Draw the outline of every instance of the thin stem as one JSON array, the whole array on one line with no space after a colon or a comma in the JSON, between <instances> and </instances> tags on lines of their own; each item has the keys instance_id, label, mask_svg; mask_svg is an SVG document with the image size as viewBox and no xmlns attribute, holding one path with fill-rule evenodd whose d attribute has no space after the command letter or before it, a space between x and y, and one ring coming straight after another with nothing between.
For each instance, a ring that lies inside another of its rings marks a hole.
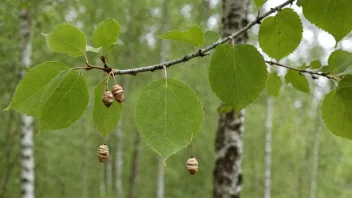
<instances>
[{"instance_id":1,"label":"thin stem","mask_svg":"<svg viewBox=\"0 0 352 198\"><path fill-rule=\"evenodd\" d=\"M287 1L263 14L263 15L257 17L256 19L240 30L234 33L229 36L222 39L202 49L200 49L196 52L174 60L153 65L142 67L122 70L112 69L115 75L122 75L126 74L135 75L138 73L142 72L153 71L163 69L164 66L167 67L178 64L184 62L186 62L196 57L203 57L207 55L206 53L214 49L219 45L227 42L238 37L247 31L255 25L260 24L262 20L271 14L276 12L282 8L294 2L296 0L287 0Z\"/></svg>"},{"instance_id":2,"label":"thin stem","mask_svg":"<svg viewBox=\"0 0 352 198\"><path fill-rule=\"evenodd\" d=\"M315 77L314 75L326 77L326 78L337 81L339 80L339 78L334 76L328 75L324 73L320 72L311 71L303 69L294 68L281 64L277 62L269 61L264 61L267 63L271 65L273 65L286 68L287 69L288 69L300 72L301 73L305 73L310 74L314 79Z\"/></svg>"},{"instance_id":3,"label":"thin stem","mask_svg":"<svg viewBox=\"0 0 352 198\"><path fill-rule=\"evenodd\" d=\"M106 89L104 90L108 91L108 85L109 81L110 73L106 76Z\"/></svg>"}]
</instances>

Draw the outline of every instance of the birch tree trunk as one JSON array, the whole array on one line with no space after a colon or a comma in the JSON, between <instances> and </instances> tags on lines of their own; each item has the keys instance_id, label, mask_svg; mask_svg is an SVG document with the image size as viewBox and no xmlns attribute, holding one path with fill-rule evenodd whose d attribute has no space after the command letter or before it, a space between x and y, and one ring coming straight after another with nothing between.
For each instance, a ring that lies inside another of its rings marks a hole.
<instances>
[{"instance_id":1,"label":"birch tree trunk","mask_svg":"<svg viewBox=\"0 0 352 198\"><path fill-rule=\"evenodd\" d=\"M128 196L128 198L133 198L137 197L137 193L139 178L139 169L141 150L141 138L139 133L137 132L134 144L134 149L132 163L131 167L130 180L130 186Z\"/></svg>"},{"instance_id":2,"label":"birch tree trunk","mask_svg":"<svg viewBox=\"0 0 352 198\"><path fill-rule=\"evenodd\" d=\"M88 145L87 140L87 136L88 132L87 131L86 122L84 118L81 121L81 130L82 130L84 134L83 143L82 141L83 147L83 154L82 159L83 157L82 166L82 198L87 198L88 196L88 170L87 153L88 149L87 147Z\"/></svg>"},{"instance_id":3,"label":"birch tree trunk","mask_svg":"<svg viewBox=\"0 0 352 198\"><path fill-rule=\"evenodd\" d=\"M158 171L157 190L157 198L164 198L164 167L163 160L159 155L158 162ZM168 14L169 10L169 2L168 0L164 0L163 3L162 11L161 32L167 32L169 28L168 29L169 23L169 18ZM170 46L168 41L166 40L162 40L161 42L160 55L160 62L164 62L168 59L168 55L170 50Z\"/></svg>"},{"instance_id":4,"label":"birch tree trunk","mask_svg":"<svg viewBox=\"0 0 352 198\"><path fill-rule=\"evenodd\" d=\"M271 143L272 131L272 111L273 107L272 102L272 97L268 95L267 100L266 119L266 129L265 148L265 185L264 198L270 198L271 196L271 153L272 147Z\"/></svg>"},{"instance_id":5,"label":"birch tree trunk","mask_svg":"<svg viewBox=\"0 0 352 198\"><path fill-rule=\"evenodd\" d=\"M115 180L115 184L116 198L121 198L123 197L122 184L122 175L123 163L122 150L123 146L122 145L123 141L121 141L122 131L122 116L115 132L116 138L116 143L117 149L116 153L115 170L116 175Z\"/></svg>"},{"instance_id":6,"label":"birch tree trunk","mask_svg":"<svg viewBox=\"0 0 352 198\"><path fill-rule=\"evenodd\" d=\"M317 113L316 118L317 116L316 124L316 128L314 137L313 148L313 152L312 171L310 188L310 198L316 198L317 182L319 156L319 139L321 128L321 118L318 112L320 110L317 110Z\"/></svg>"},{"instance_id":7,"label":"birch tree trunk","mask_svg":"<svg viewBox=\"0 0 352 198\"><path fill-rule=\"evenodd\" d=\"M106 198L106 187L105 180L106 182L105 177L105 166L100 166L100 179L99 186L100 198Z\"/></svg>"},{"instance_id":8,"label":"birch tree trunk","mask_svg":"<svg viewBox=\"0 0 352 198\"><path fill-rule=\"evenodd\" d=\"M230 112L220 112L215 143L215 167L213 173L213 198L239 198L242 187L242 171L241 167L242 163L243 147L243 135L245 116L245 111L235 112L233 110ZM247 25L247 17L249 1L247 0L222 0L222 28L221 33L222 37L225 37ZM235 44L245 43L249 35L243 34L235 40Z\"/></svg>"},{"instance_id":9,"label":"birch tree trunk","mask_svg":"<svg viewBox=\"0 0 352 198\"><path fill-rule=\"evenodd\" d=\"M20 150L21 178L20 180L21 184L21 198L35 198L34 186L35 178L34 169L35 163L34 165L33 145L34 147L33 136L33 128L32 126L33 118L25 115L21 115L21 119L20 146ZM20 13L20 28L21 50L21 58L23 66L21 77L23 77L26 69L31 66L31 52L32 54L31 45L31 26L32 20L29 13L28 9L23 9Z\"/></svg>"}]
</instances>

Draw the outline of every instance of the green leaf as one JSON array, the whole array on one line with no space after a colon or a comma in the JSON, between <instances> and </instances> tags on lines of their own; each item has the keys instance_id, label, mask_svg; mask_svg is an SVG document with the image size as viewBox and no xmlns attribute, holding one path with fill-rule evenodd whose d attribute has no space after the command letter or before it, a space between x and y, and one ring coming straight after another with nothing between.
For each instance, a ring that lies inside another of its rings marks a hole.
<instances>
[{"instance_id":1,"label":"green leaf","mask_svg":"<svg viewBox=\"0 0 352 198\"><path fill-rule=\"evenodd\" d=\"M297 0L297 6L302 6L302 2L306 0Z\"/></svg>"},{"instance_id":2,"label":"green leaf","mask_svg":"<svg viewBox=\"0 0 352 198\"><path fill-rule=\"evenodd\" d=\"M209 70L209 81L212 89L220 99L233 107L236 112L238 112L254 101L261 93L266 86L267 78L267 72L266 65L262 56L254 46L242 44L243 45L238 45L234 48L228 44L224 44L217 47L212 55Z\"/></svg>"},{"instance_id":3,"label":"green leaf","mask_svg":"<svg viewBox=\"0 0 352 198\"><path fill-rule=\"evenodd\" d=\"M267 86L268 94L272 96L278 97L282 84L280 77L276 74L278 73L269 73L268 76Z\"/></svg>"},{"instance_id":4,"label":"green leaf","mask_svg":"<svg viewBox=\"0 0 352 198\"><path fill-rule=\"evenodd\" d=\"M341 74L345 74L345 70L350 71L352 67L352 53L339 49L331 53L331 54L328 61L329 71L330 74L334 75Z\"/></svg>"},{"instance_id":5,"label":"green leaf","mask_svg":"<svg viewBox=\"0 0 352 198\"><path fill-rule=\"evenodd\" d=\"M194 26L189 29L190 30L184 31L172 31L168 32L163 35L160 36L160 38L165 39L171 40L175 40L185 42L195 46L199 48L201 48L205 41L204 36L203 30L198 26Z\"/></svg>"},{"instance_id":6,"label":"green leaf","mask_svg":"<svg viewBox=\"0 0 352 198\"><path fill-rule=\"evenodd\" d=\"M300 69L306 69L310 67L305 64L307 63L303 63L299 68Z\"/></svg>"},{"instance_id":7,"label":"green leaf","mask_svg":"<svg viewBox=\"0 0 352 198\"><path fill-rule=\"evenodd\" d=\"M112 46L118 41L118 37L120 34L120 30L121 28L119 23L115 20L111 18L109 18L99 24L95 30L93 34L93 46L96 48L103 47L104 51L108 49Z\"/></svg>"},{"instance_id":8,"label":"green leaf","mask_svg":"<svg viewBox=\"0 0 352 198\"><path fill-rule=\"evenodd\" d=\"M322 29L333 35L336 41L336 44L352 30L352 1L350 0L305 0L301 2L302 7L304 16L311 22Z\"/></svg>"},{"instance_id":9,"label":"green leaf","mask_svg":"<svg viewBox=\"0 0 352 198\"><path fill-rule=\"evenodd\" d=\"M55 52L68 54L69 56L76 57L81 56L85 53L86 43L86 37L84 33L75 26L71 24L65 23L60 25L55 26L53 30L48 34L43 34L46 38L47 44L50 50Z\"/></svg>"},{"instance_id":10,"label":"green leaf","mask_svg":"<svg viewBox=\"0 0 352 198\"><path fill-rule=\"evenodd\" d=\"M322 67L322 65L320 61L319 60L315 60L311 62L309 67L312 69L318 69Z\"/></svg>"},{"instance_id":11,"label":"green leaf","mask_svg":"<svg viewBox=\"0 0 352 198\"><path fill-rule=\"evenodd\" d=\"M61 71L59 75L62 74L62 80L45 104L42 109L42 112L40 118L40 131L45 130L53 130L68 127L81 117L87 107L89 98L87 85L84 79L78 72L70 70L64 70L66 71Z\"/></svg>"},{"instance_id":12,"label":"green leaf","mask_svg":"<svg viewBox=\"0 0 352 198\"><path fill-rule=\"evenodd\" d=\"M113 103L110 107L106 107L102 101L102 95L105 90L105 84L106 80L103 80L102 82L97 85L94 91L94 95L95 99L93 113L93 123L95 128L104 136L106 136L110 134L116 127L120 119L120 117L122 109L122 103L118 103L115 99Z\"/></svg>"},{"instance_id":13,"label":"green leaf","mask_svg":"<svg viewBox=\"0 0 352 198\"><path fill-rule=\"evenodd\" d=\"M336 135L348 139L352 139L352 75L346 75L340 82L338 88L326 95L321 106L321 111L324 122L328 129Z\"/></svg>"},{"instance_id":14,"label":"green leaf","mask_svg":"<svg viewBox=\"0 0 352 198\"><path fill-rule=\"evenodd\" d=\"M181 81L173 78L154 81L145 87L138 100L136 108L136 123L141 135L141 136L148 146L164 158L164 162L169 157L188 145L199 130L203 120L203 112L201 103L196 95L190 87Z\"/></svg>"},{"instance_id":15,"label":"green leaf","mask_svg":"<svg viewBox=\"0 0 352 198\"><path fill-rule=\"evenodd\" d=\"M86 51L89 51L95 53L99 53L101 49L101 47L97 48L95 48L91 46L87 45L86 47Z\"/></svg>"},{"instance_id":16,"label":"green leaf","mask_svg":"<svg viewBox=\"0 0 352 198\"><path fill-rule=\"evenodd\" d=\"M256 4L257 8L259 8L264 4L265 0L254 0L255 4Z\"/></svg>"},{"instance_id":17,"label":"green leaf","mask_svg":"<svg viewBox=\"0 0 352 198\"><path fill-rule=\"evenodd\" d=\"M42 106L46 103L48 99L56 88L57 84L60 83L60 78L57 77L61 71L66 71L70 68L68 66L62 63L58 62L45 62L38 65L31 69L18 84L14 95L11 103L6 110L13 109L21 113L38 118L40 117L42 110Z\"/></svg>"},{"instance_id":18,"label":"green leaf","mask_svg":"<svg viewBox=\"0 0 352 198\"><path fill-rule=\"evenodd\" d=\"M304 77L306 76L301 75L299 72L291 70L288 70L287 75L286 73L285 80L286 84L291 84L296 90L301 91L307 93L309 93L309 87L308 80Z\"/></svg>"},{"instance_id":19,"label":"green leaf","mask_svg":"<svg viewBox=\"0 0 352 198\"><path fill-rule=\"evenodd\" d=\"M282 10L275 16L266 18L261 24L258 36L260 46L266 54L273 58L274 58L278 61L287 56L295 50L299 45L302 39L303 27L300 19L297 13L291 9L287 8Z\"/></svg>"},{"instance_id":20,"label":"green leaf","mask_svg":"<svg viewBox=\"0 0 352 198\"><path fill-rule=\"evenodd\" d=\"M213 31L209 30L210 31L206 31L204 34L205 41L203 45L204 46L208 46L212 44L220 39L220 36L218 32Z\"/></svg>"}]
</instances>

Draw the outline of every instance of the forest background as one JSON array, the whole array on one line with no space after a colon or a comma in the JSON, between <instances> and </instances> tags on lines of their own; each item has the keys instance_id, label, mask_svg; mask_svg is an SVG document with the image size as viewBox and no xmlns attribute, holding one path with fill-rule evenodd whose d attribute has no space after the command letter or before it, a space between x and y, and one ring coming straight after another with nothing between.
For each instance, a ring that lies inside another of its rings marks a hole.
<instances>
[{"instance_id":1,"label":"forest background","mask_svg":"<svg viewBox=\"0 0 352 198\"><path fill-rule=\"evenodd\" d=\"M89 0L34 1L27 3L9 0L3 0L0 6L0 109L5 109L10 102L22 72L19 12L24 7L28 7L32 18L32 66L47 60L58 60L67 64L77 66L84 61L83 57L73 59L62 54L58 54L48 51L44 37L40 34L50 32L54 26L63 22L70 22L88 34L93 32L98 23L109 17L116 19L122 26L122 32L117 46L106 55L111 66L115 68L129 68L154 64L160 62L161 50L161 40L157 36L164 33L161 22L163 6L167 3L169 30L187 29L196 23L203 28L218 31L221 27L221 2L217 0L182 0L174 1L148 0L107 0L100 2ZM125 86L125 99L123 114L118 127L109 137L110 159L104 164L99 163L96 154L96 149L102 142L102 138L92 125L92 108L88 108L81 119L72 126L66 129L44 133L34 137L35 181L35 197L116 197L117 192L124 197L156 197L158 189L159 165L159 157L141 141L135 125L135 106L139 95L144 87L153 80L163 77L163 71L156 71L152 73L143 73L136 76L118 76L116 80ZM327 90L328 84L324 79L310 80L310 94L298 92L285 83L283 76L287 72L283 69L278 71L282 78L283 85L278 98L273 98L272 109L272 161L271 190L273 198L295 197L299 198L310 197L312 193L312 182L316 182L316 198L352 198L352 174L349 169L352 165L352 143L328 132L321 120L318 107L324 94ZM218 116L217 111L219 100L208 86L208 69L210 56L184 62L182 66L169 68L167 76L180 78L193 88L203 104L205 118L199 134L192 142L193 154L199 161L199 172L191 177L185 168L185 162L189 157L189 148L185 149L170 158L165 168L164 179L165 197L212 197L213 186L214 150L215 134ZM265 189L264 183L265 157L267 105L268 95L265 93L246 109L243 165L244 185L242 197L263 197ZM13 111L0 111L0 197L18 197L20 193L20 149L19 145L20 133L20 115ZM335 44L331 36L310 24L301 16L304 26L303 40L297 50L282 61L296 68L317 58L325 63ZM167 56L170 60L185 55L185 52L193 52L192 48L176 42L170 42L170 49ZM92 96L94 88L105 75L100 72L84 72ZM250 29L249 43L259 47L257 39L258 27ZM345 38L337 47L352 52L352 42ZM269 1L261 10L267 10L283 1ZM256 18L258 9L252 3L249 18ZM100 61L92 54L88 53L91 62ZM34 122L34 132L38 131L38 123ZM317 166L317 176L313 175L315 163ZM298 7L292 6L298 13L302 13ZM93 105L93 97L89 105Z\"/></svg>"}]
</instances>

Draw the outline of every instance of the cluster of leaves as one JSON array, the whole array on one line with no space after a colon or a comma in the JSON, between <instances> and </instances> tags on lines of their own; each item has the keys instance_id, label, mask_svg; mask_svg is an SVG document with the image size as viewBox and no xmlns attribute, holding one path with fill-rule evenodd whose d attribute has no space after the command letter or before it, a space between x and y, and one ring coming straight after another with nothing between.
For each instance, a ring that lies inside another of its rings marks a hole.
<instances>
[{"instance_id":1,"label":"cluster of leaves","mask_svg":"<svg viewBox=\"0 0 352 198\"><path fill-rule=\"evenodd\" d=\"M203 112L201 103L192 89L181 80L166 77L152 82L142 91L136 107L136 123L143 139L148 145L165 159L188 145L199 130L203 120ZM67 127L80 118L88 104L88 89L84 79L80 73L60 62L46 62L33 67L18 85L12 101L8 108L40 119L40 130L52 130ZM211 57L209 72L209 80L211 88L220 99L228 104L236 111L240 111L257 99L266 87L270 95L278 96L282 82L279 76L273 72L268 74L267 68L264 58L254 46L245 44L234 46L227 44L217 46ZM328 65L323 67L319 61L314 61L308 66L303 65L300 69L306 69L324 74L334 75L334 79L342 79L337 88L326 96L322 105L322 116L328 128L337 135L347 138L352 139L352 54L341 50L336 50L330 56ZM120 31L120 24L113 19L109 18L98 25L93 34L92 41L93 46L88 46L85 34L76 27L70 24L62 24L55 27L49 34L45 35L49 49L55 52L68 54L73 57L84 56L87 50L97 53L108 50L117 42ZM278 11L276 16L267 17L261 24L258 38L260 46L267 55L278 61L292 53L298 46L302 39L303 26L297 13L289 7ZM343 11L343 7L322 12L313 1L305 1L299 2L307 19L334 36L338 43L348 32L352 30L352 26L340 21L341 28L332 28L326 24L332 22L323 19L327 17L340 19L345 18L351 19L350 14ZM105 88L105 78L94 90L95 101L93 115L93 122L95 127L103 136L107 136L115 128L119 121L122 105L116 102L109 108L105 107L101 100L101 95ZM184 42L192 45L199 49L206 45L212 44L219 39L219 35L211 31L204 32L200 27L194 26L186 31L169 31L159 38ZM307 79L297 71L289 70L285 77L285 82L300 91L309 93L309 87ZM331 2L326 0L319 3L320 7L330 6ZM352 6L352 2L344 2L348 6ZM256 1L260 5L263 1Z\"/></svg>"}]
</instances>

